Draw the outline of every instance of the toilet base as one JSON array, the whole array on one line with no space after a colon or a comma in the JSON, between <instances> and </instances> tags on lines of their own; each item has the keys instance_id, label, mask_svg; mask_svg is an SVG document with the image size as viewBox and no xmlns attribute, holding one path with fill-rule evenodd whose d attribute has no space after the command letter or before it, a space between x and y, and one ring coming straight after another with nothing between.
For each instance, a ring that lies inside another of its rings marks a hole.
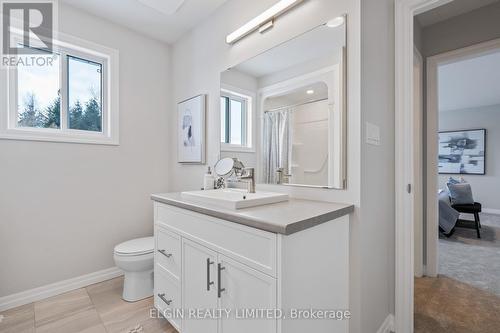
<instances>
[{"instance_id":1,"label":"toilet base","mask_svg":"<svg viewBox=\"0 0 500 333\"><path fill-rule=\"evenodd\" d=\"M122 297L125 301L129 302L133 302L141 300L153 296L153 270L143 272L129 272L125 271L124 280L124 284Z\"/></svg>"}]
</instances>

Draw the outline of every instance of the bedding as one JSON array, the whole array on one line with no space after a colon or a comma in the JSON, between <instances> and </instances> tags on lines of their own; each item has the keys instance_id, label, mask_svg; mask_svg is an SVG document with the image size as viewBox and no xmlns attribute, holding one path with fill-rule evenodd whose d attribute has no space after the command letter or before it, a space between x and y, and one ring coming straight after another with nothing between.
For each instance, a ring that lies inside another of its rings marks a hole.
<instances>
[{"instance_id":1,"label":"bedding","mask_svg":"<svg viewBox=\"0 0 500 333\"><path fill-rule=\"evenodd\" d=\"M440 190L438 195L439 199L439 225L445 234L449 234L455 226L458 220L460 213L454 209L451 205L449 194L448 191Z\"/></svg>"}]
</instances>

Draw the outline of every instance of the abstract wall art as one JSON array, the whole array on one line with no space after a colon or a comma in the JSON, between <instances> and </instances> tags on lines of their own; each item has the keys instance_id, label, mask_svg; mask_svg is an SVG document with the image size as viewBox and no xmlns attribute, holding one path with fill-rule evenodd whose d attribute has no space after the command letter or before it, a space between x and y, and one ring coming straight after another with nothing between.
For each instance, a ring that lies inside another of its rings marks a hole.
<instances>
[{"instance_id":1,"label":"abstract wall art","mask_svg":"<svg viewBox=\"0 0 500 333\"><path fill-rule=\"evenodd\" d=\"M178 163L196 163L201 164L205 163L205 123L206 101L206 95L199 95L178 103L178 159Z\"/></svg>"},{"instance_id":2,"label":"abstract wall art","mask_svg":"<svg viewBox=\"0 0 500 333\"><path fill-rule=\"evenodd\" d=\"M439 174L468 174L485 175L486 144L486 129L474 130L448 131L439 133Z\"/></svg>"}]
</instances>

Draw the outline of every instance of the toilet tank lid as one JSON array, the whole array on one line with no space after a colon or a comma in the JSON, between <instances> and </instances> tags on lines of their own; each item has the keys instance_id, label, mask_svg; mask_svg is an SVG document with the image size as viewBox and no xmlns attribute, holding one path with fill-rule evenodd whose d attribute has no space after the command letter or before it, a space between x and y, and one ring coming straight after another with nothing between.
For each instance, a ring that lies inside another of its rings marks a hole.
<instances>
[{"instance_id":1,"label":"toilet tank lid","mask_svg":"<svg viewBox=\"0 0 500 333\"><path fill-rule=\"evenodd\" d=\"M144 254L153 252L154 248L154 242L153 237L146 237L142 238L133 239L119 244L114 248L115 253L121 254L136 255Z\"/></svg>"}]
</instances>

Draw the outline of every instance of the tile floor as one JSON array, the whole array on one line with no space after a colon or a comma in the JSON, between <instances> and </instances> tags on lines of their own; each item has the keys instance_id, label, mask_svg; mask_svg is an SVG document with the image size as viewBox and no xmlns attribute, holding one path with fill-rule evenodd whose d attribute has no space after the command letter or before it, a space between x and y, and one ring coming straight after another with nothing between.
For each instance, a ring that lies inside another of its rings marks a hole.
<instances>
[{"instance_id":1,"label":"tile floor","mask_svg":"<svg viewBox=\"0 0 500 333\"><path fill-rule=\"evenodd\" d=\"M0 313L0 333L117 333L178 333L166 320L151 318L150 311L153 307L153 297L138 302L130 303L121 300L121 293L124 277L120 277L70 292L16 308Z\"/></svg>"}]
</instances>

